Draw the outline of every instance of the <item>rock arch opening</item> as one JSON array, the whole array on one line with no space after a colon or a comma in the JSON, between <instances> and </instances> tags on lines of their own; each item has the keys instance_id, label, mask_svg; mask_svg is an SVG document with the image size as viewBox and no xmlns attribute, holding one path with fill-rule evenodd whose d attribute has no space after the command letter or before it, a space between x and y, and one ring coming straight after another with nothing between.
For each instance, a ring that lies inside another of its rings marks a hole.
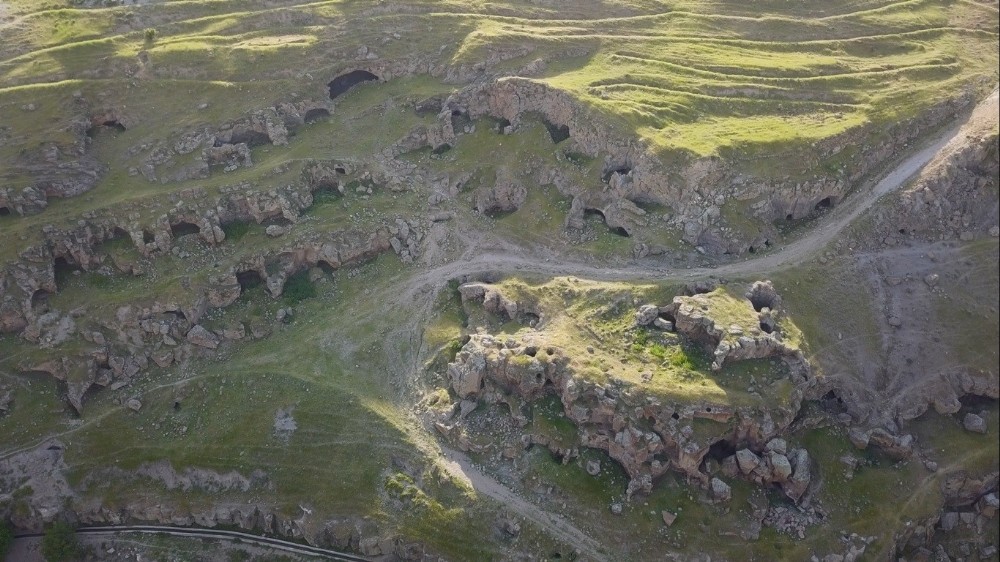
<instances>
[{"instance_id":1,"label":"rock arch opening","mask_svg":"<svg viewBox=\"0 0 1000 562\"><path fill-rule=\"evenodd\" d=\"M836 200L833 196L828 196L818 201L814 206L814 210L819 211L823 211L831 209L836 205Z\"/></svg>"},{"instance_id":2,"label":"rock arch opening","mask_svg":"<svg viewBox=\"0 0 1000 562\"><path fill-rule=\"evenodd\" d=\"M127 129L122 123L115 119L104 119L98 120L92 122L91 126L87 129L86 134L88 137L93 138L103 129L108 129L113 130L116 132L125 132Z\"/></svg>"},{"instance_id":3,"label":"rock arch opening","mask_svg":"<svg viewBox=\"0 0 1000 562\"><path fill-rule=\"evenodd\" d=\"M330 116L330 112L324 108L315 108L307 111L303 117L304 123L314 123Z\"/></svg>"},{"instance_id":4,"label":"rock arch opening","mask_svg":"<svg viewBox=\"0 0 1000 562\"><path fill-rule=\"evenodd\" d=\"M586 209L584 212L584 216L598 216L611 233L619 236L629 238L630 234L627 229L621 226L612 226L608 224L605 214L600 209Z\"/></svg>"},{"instance_id":5,"label":"rock arch opening","mask_svg":"<svg viewBox=\"0 0 1000 562\"><path fill-rule=\"evenodd\" d=\"M31 306L33 310L38 310L39 308L43 308L47 307L50 294L49 291L42 289L38 289L32 294L31 301Z\"/></svg>"},{"instance_id":6,"label":"rock arch opening","mask_svg":"<svg viewBox=\"0 0 1000 562\"><path fill-rule=\"evenodd\" d=\"M255 270L245 270L247 271L238 272L236 276L241 289L241 295L252 289L263 285L264 281L259 272Z\"/></svg>"},{"instance_id":7,"label":"rock arch opening","mask_svg":"<svg viewBox=\"0 0 1000 562\"><path fill-rule=\"evenodd\" d=\"M171 233L174 238L178 238L194 234L200 234L200 228L196 225L190 222L182 221L171 225Z\"/></svg>"},{"instance_id":8,"label":"rock arch opening","mask_svg":"<svg viewBox=\"0 0 1000 562\"><path fill-rule=\"evenodd\" d=\"M709 448L708 452L704 458L706 459L712 459L719 462L723 461L726 458L736 454L736 445L729 440L723 439L713 443Z\"/></svg>"},{"instance_id":9,"label":"rock arch opening","mask_svg":"<svg viewBox=\"0 0 1000 562\"><path fill-rule=\"evenodd\" d=\"M452 146L448 143L444 143L432 149L432 154L437 155L441 155L451 150Z\"/></svg>"},{"instance_id":10,"label":"rock arch opening","mask_svg":"<svg viewBox=\"0 0 1000 562\"><path fill-rule=\"evenodd\" d=\"M605 171L602 178L605 183L609 183L613 175L617 174L624 175L628 175L632 171L631 167L625 166L617 166L619 167L614 167Z\"/></svg>"},{"instance_id":11,"label":"rock arch opening","mask_svg":"<svg viewBox=\"0 0 1000 562\"><path fill-rule=\"evenodd\" d=\"M224 143L218 140L216 141L215 146L218 147L224 144L232 144L234 145L243 143L250 147L265 145L271 143L271 140L267 133L260 131L252 130L248 128L246 129L234 130L230 137L228 142Z\"/></svg>"},{"instance_id":12,"label":"rock arch opening","mask_svg":"<svg viewBox=\"0 0 1000 562\"><path fill-rule=\"evenodd\" d=\"M471 126L472 121L467 112L463 109L453 109L451 112L451 122L453 130L457 133L465 131Z\"/></svg>"},{"instance_id":13,"label":"rock arch opening","mask_svg":"<svg viewBox=\"0 0 1000 562\"><path fill-rule=\"evenodd\" d=\"M8 216L12 214L10 208L6 206L2 206L1 208L0 206L0 216Z\"/></svg>"},{"instance_id":14,"label":"rock arch opening","mask_svg":"<svg viewBox=\"0 0 1000 562\"><path fill-rule=\"evenodd\" d=\"M544 122L547 130L553 143L558 144L568 139L570 136L569 126L565 125L558 125L547 120Z\"/></svg>"},{"instance_id":15,"label":"rock arch opening","mask_svg":"<svg viewBox=\"0 0 1000 562\"><path fill-rule=\"evenodd\" d=\"M362 83L370 81L378 81L379 77L370 72L362 70L356 70L343 74L335 78L327 84L329 92L330 99L334 99L342 95L355 86Z\"/></svg>"},{"instance_id":16,"label":"rock arch opening","mask_svg":"<svg viewBox=\"0 0 1000 562\"><path fill-rule=\"evenodd\" d=\"M332 275L335 272L337 268L335 267L329 262L325 260L320 260L316 262L316 266L328 275Z\"/></svg>"},{"instance_id":17,"label":"rock arch opening","mask_svg":"<svg viewBox=\"0 0 1000 562\"><path fill-rule=\"evenodd\" d=\"M82 270L78 265L72 263L64 257L56 257L53 262L53 267L54 275L57 287L61 287L69 278L69 277Z\"/></svg>"}]
</instances>

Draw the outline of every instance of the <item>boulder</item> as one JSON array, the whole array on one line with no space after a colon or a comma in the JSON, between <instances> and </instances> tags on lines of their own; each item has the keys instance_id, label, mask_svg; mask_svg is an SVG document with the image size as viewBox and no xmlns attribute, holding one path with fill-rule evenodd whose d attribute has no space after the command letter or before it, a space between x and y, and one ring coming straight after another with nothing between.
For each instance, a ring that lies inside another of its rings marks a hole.
<instances>
[{"instance_id":1,"label":"boulder","mask_svg":"<svg viewBox=\"0 0 1000 562\"><path fill-rule=\"evenodd\" d=\"M219 338L213 333L200 325L195 325L187 334L186 338L191 343L198 346L213 349L217 348L219 344Z\"/></svg>"},{"instance_id":2,"label":"boulder","mask_svg":"<svg viewBox=\"0 0 1000 562\"><path fill-rule=\"evenodd\" d=\"M635 326L647 326L652 323L658 318L659 309L656 305L646 304L641 306L635 314Z\"/></svg>"},{"instance_id":3,"label":"boulder","mask_svg":"<svg viewBox=\"0 0 1000 562\"><path fill-rule=\"evenodd\" d=\"M736 459L741 472L744 474L749 474L761 464L761 459L754 453L748 449L742 449L736 452Z\"/></svg>"},{"instance_id":4,"label":"boulder","mask_svg":"<svg viewBox=\"0 0 1000 562\"><path fill-rule=\"evenodd\" d=\"M792 473L792 467L790 462L785 455L775 453L770 456L770 460L773 478L775 482L784 482Z\"/></svg>"},{"instance_id":5,"label":"boulder","mask_svg":"<svg viewBox=\"0 0 1000 562\"><path fill-rule=\"evenodd\" d=\"M710 482L710 487L713 500L719 502L730 501L732 494L731 487L724 481L716 477L713 477Z\"/></svg>"},{"instance_id":6,"label":"boulder","mask_svg":"<svg viewBox=\"0 0 1000 562\"><path fill-rule=\"evenodd\" d=\"M987 433L987 428L985 420L979 415L972 413L967 413L963 419L963 427L968 431L983 434Z\"/></svg>"},{"instance_id":7,"label":"boulder","mask_svg":"<svg viewBox=\"0 0 1000 562\"><path fill-rule=\"evenodd\" d=\"M137 412L143 407L141 401L135 398L131 398L126 402L126 406L130 409Z\"/></svg>"}]
</instances>

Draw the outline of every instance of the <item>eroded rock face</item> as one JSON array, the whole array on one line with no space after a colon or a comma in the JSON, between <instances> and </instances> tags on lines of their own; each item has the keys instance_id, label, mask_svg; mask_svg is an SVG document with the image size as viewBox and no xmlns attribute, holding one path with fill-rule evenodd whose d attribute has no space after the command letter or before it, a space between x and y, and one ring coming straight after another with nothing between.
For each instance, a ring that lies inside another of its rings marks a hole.
<instances>
[{"instance_id":1,"label":"eroded rock face","mask_svg":"<svg viewBox=\"0 0 1000 562\"><path fill-rule=\"evenodd\" d=\"M515 211L523 204L527 196L527 189L515 178L508 172L498 170L496 181L492 188L481 190L476 197L476 208L480 213L491 214Z\"/></svg>"},{"instance_id":2,"label":"eroded rock face","mask_svg":"<svg viewBox=\"0 0 1000 562\"><path fill-rule=\"evenodd\" d=\"M569 359L559 347L548 345L541 335L504 338L481 333L472 335L447 368L454 391L462 398L488 401L504 401L504 396L513 395L530 401L551 393L560 398L566 416L578 426L580 445L604 450L623 467L630 478L629 495L650 491L653 479L674 468L707 486L710 479L702 470L702 462L717 438L699 438L690 430L693 418L704 417L733 425L732 433L723 438L760 450L793 421L801 399L801 391L795 390L790 404L764 412L715 404L666 404L616 383L601 385L576 375ZM783 473L782 459L776 459L777 477L771 477L771 464L765 465L757 455L749 451L768 472L753 479L759 482L788 482L790 498L799 499L809 482L808 457L800 462L794 455ZM467 288L464 294L484 294L489 287L478 284Z\"/></svg>"},{"instance_id":3,"label":"eroded rock face","mask_svg":"<svg viewBox=\"0 0 1000 562\"><path fill-rule=\"evenodd\" d=\"M798 374L808 376L808 364L801 351L788 345L782 340L777 321L778 309L771 309L768 305L780 307L780 298L769 282L757 282L752 287L745 301L725 296L725 289L717 289L711 292L675 297L671 304L660 310L673 318L673 325L677 332L711 350L713 357L712 370L720 370L725 362L770 357L783 357Z\"/></svg>"}]
</instances>

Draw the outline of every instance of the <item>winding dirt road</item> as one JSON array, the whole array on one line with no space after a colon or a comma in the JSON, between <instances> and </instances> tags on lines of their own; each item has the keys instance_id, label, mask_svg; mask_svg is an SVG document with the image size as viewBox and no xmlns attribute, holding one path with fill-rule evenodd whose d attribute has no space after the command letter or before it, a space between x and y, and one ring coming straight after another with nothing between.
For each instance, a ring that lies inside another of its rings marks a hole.
<instances>
[{"instance_id":1,"label":"winding dirt road","mask_svg":"<svg viewBox=\"0 0 1000 562\"><path fill-rule=\"evenodd\" d=\"M674 270L638 263L622 267L605 268L582 262L541 260L516 253L489 252L432 268L410 278L404 289L396 293L402 302L408 302L411 307L424 300L426 306L432 306L432 296L451 279L498 272L505 273L521 272L556 276L569 275L599 280L638 281L692 280L711 276L761 273L804 262L834 240L839 234L883 196L901 188L940 154L945 155L964 140L964 126L971 111L952 126L927 140L919 149L899 162L875 183L869 183L853 194L842 204L817 221L815 227L802 237L768 254L750 260L709 267ZM541 527L555 537L575 547L583 560L608 560L600 544L563 517L548 512L529 502L481 471L465 455L442 447L443 465L453 477L465 482L476 491L499 502L512 511ZM977 107L988 106L995 113L998 109L998 91L996 90Z\"/></svg>"}]
</instances>

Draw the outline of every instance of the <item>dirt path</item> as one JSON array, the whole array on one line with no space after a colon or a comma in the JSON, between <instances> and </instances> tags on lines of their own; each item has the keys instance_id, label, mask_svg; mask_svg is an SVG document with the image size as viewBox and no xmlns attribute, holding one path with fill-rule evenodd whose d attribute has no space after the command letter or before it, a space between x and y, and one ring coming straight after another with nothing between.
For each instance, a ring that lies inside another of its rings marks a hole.
<instances>
[{"instance_id":1,"label":"dirt path","mask_svg":"<svg viewBox=\"0 0 1000 562\"><path fill-rule=\"evenodd\" d=\"M576 548L580 556L579 560L604 561L609 560L603 553L599 543L565 519L542 509L529 502L495 480L477 469L468 457L457 451L442 447L442 452L444 459L443 466L454 478L467 484L477 492L499 502L514 512L544 529L554 537Z\"/></svg>"},{"instance_id":2,"label":"dirt path","mask_svg":"<svg viewBox=\"0 0 1000 562\"><path fill-rule=\"evenodd\" d=\"M400 294L409 300L426 291L432 291L459 276L498 272L510 273L521 272L559 276L570 275L599 280L642 281L687 280L711 276L745 274L770 271L803 262L836 238L841 232L881 197L902 187L954 139L959 136L963 120L932 138L919 150L905 159L873 185L869 183L820 220L809 233L772 253L754 259L711 267L671 270L665 267L640 263L608 268L570 260L551 261L509 252L487 251L472 258L449 263L429 269L411 278ZM984 103L998 104L996 90Z\"/></svg>"},{"instance_id":3,"label":"dirt path","mask_svg":"<svg viewBox=\"0 0 1000 562\"><path fill-rule=\"evenodd\" d=\"M939 155L950 149L953 142L962 142L961 130L966 120L962 120L926 141L920 149L902 160L874 184L868 183L820 220L813 229L802 237L768 254L750 260L711 267L671 270L661 266L637 263L621 267L599 267L592 264L565 260L540 259L517 251L504 251L491 248L470 257L482 241L469 245L460 260L430 268L410 278L395 294L399 301L411 307L423 303L423 311L448 281L464 275L478 275L494 272L510 274L520 272L558 276L569 275L599 280L636 281L683 281L713 276L761 273L804 262L828 245L846 228L883 196L899 189ZM596 560L604 560L599 543L561 517L537 507L476 468L466 456L442 447L444 468L456 478L467 483L476 491L497 501L546 530L555 537L576 547L583 556ZM982 103L997 106L999 93L995 92Z\"/></svg>"}]
</instances>

